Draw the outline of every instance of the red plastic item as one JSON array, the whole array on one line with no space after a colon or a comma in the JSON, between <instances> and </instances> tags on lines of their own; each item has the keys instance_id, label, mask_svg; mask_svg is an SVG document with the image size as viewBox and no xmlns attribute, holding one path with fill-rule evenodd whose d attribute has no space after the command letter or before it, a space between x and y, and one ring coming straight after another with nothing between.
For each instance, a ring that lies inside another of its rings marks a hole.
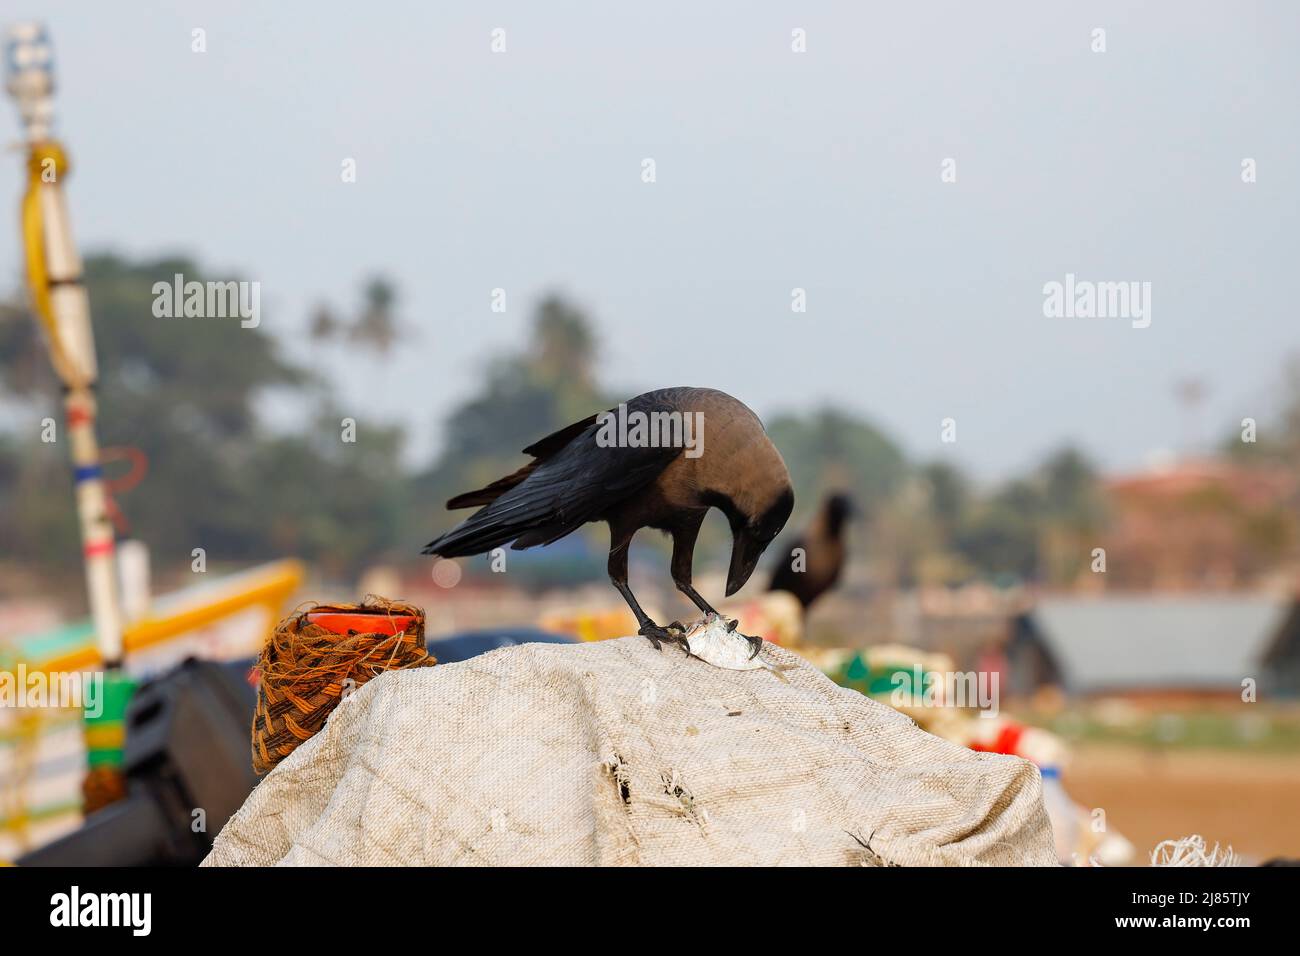
<instances>
[{"instance_id":1,"label":"red plastic item","mask_svg":"<svg viewBox=\"0 0 1300 956\"><path fill-rule=\"evenodd\" d=\"M969 749L979 752L987 752L1019 756L1019 747L1021 739L1027 728L1023 725L1008 721L1000 730L996 738L990 743L971 742Z\"/></svg>"},{"instance_id":2,"label":"red plastic item","mask_svg":"<svg viewBox=\"0 0 1300 956\"><path fill-rule=\"evenodd\" d=\"M346 635L350 632L394 635L411 627L414 621L411 615L391 615L384 613L330 612L308 612L307 620L340 635Z\"/></svg>"}]
</instances>

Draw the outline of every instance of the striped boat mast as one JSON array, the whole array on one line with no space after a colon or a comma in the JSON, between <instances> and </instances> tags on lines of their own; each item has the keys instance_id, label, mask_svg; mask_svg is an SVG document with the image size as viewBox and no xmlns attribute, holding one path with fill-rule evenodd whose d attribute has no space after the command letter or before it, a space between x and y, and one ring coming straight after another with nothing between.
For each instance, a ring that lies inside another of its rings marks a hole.
<instances>
[{"instance_id":1,"label":"striped boat mast","mask_svg":"<svg viewBox=\"0 0 1300 956\"><path fill-rule=\"evenodd\" d=\"M69 167L63 147L53 136L54 58L49 36L42 24L22 23L9 28L3 41L7 90L16 101L23 126L28 163L28 185L23 204L23 232L30 292L50 351L52 363L64 386L64 402L89 600L99 650L107 667L121 665L123 626L115 567L115 537L102 476L95 426L96 408L94 386L97 375L94 340L87 295L82 280L82 263L73 240L62 183Z\"/></svg>"}]
</instances>

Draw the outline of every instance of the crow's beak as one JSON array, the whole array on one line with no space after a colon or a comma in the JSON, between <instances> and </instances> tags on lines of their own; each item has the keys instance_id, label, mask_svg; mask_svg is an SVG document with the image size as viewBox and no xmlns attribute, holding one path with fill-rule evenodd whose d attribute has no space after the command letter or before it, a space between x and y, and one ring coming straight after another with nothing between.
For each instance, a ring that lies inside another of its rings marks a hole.
<instances>
[{"instance_id":1,"label":"crow's beak","mask_svg":"<svg viewBox=\"0 0 1300 956\"><path fill-rule=\"evenodd\" d=\"M765 547L765 543L757 540L743 528L733 532L733 548L726 588L726 596L731 596L743 586L750 577Z\"/></svg>"}]
</instances>

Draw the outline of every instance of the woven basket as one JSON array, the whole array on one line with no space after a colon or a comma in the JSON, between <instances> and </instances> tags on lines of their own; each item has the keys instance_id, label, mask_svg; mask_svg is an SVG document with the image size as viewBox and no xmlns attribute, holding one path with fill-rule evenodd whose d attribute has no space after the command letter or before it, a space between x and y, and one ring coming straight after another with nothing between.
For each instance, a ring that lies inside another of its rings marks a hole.
<instances>
[{"instance_id":1,"label":"woven basket","mask_svg":"<svg viewBox=\"0 0 1300 956\"><path fill-rule=\"evenodd\" d=\"M344 696L385 671L435 665L436 661L424 646L424 611L418 607L369 595L361 605L311 605L280 621L261 653L258 663L261 679L252 727L252 763L256 773L264 774L318 731ZM341 634L310 619L325 614L362 615L376 619L374 632L351 629ZM412 621L399 631L394 619L409 617Z\"/></svg>"}]
</instances>

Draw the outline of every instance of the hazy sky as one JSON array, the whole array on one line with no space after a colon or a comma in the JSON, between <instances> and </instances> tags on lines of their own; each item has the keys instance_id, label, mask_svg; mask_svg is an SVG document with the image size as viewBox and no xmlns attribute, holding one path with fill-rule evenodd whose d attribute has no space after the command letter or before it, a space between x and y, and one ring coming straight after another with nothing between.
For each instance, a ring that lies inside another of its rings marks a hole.
<instances>
[{"instance_id":1,"label":"hazy sky","mask_svg":"<svg viewBox=\"0 0 1300 956\"><path fill-rule=\"evenodd\" d=\"M486 359L523 338L533 300L551 287L570 293L600 321L603 381L632 391L672 384L708 384L735 393L763 415L834 401L874 418L917 457L952 457L989 479L1026 467L1059 443L1074 440L1110 468L1140 467L1155 450L1180 446L1188 429L1172 392L1180 377L1203 375L1211 386L1199 429L1207 437L1275 410L1280 360L1300 345L1295 289L1300 195L1300 5L1293 3L380 3L120 3L11 0L3 20L43 17L57 47L59 129L74 157L69 190L80 245L146 255L179 249L262 284L263 327L297 344L313 301L353 305L363 276L382 269L400 284L402 320L418 330L381 375L371 366L343 400L363 425L368 415L405 419L421 453L435 448L444 412L472 389ZM1085 280L1151 282L1151 327L1136 330L1126 318L1044 318L1042 286L1070 272ZM16 283L20 156L0 160L0 197L10 197L13 221L0 231L0 261ZM0 137L17 138L16 111L3 109ZM957 444L940 444L942 418L957 419ZM508 313L489 311L494 287L507 289ZM808 312L791 312L792 288L807 289ZM207 53L191 53L192 28L206 29ZM1257 160L1258 183L1241 182L1244 157ZM356 158L357 183L340 181L343 158ZM491 53L491 30L505 29L507 53ZM807 53L791 52L793 29L806 29ZM957 182L941 183L941 162L955 158ZM640 181L645 157L656 160L657 183ZM1105 28L1106 52L1091 52L1096 27Z\"/></svg>"}]
</instances>

